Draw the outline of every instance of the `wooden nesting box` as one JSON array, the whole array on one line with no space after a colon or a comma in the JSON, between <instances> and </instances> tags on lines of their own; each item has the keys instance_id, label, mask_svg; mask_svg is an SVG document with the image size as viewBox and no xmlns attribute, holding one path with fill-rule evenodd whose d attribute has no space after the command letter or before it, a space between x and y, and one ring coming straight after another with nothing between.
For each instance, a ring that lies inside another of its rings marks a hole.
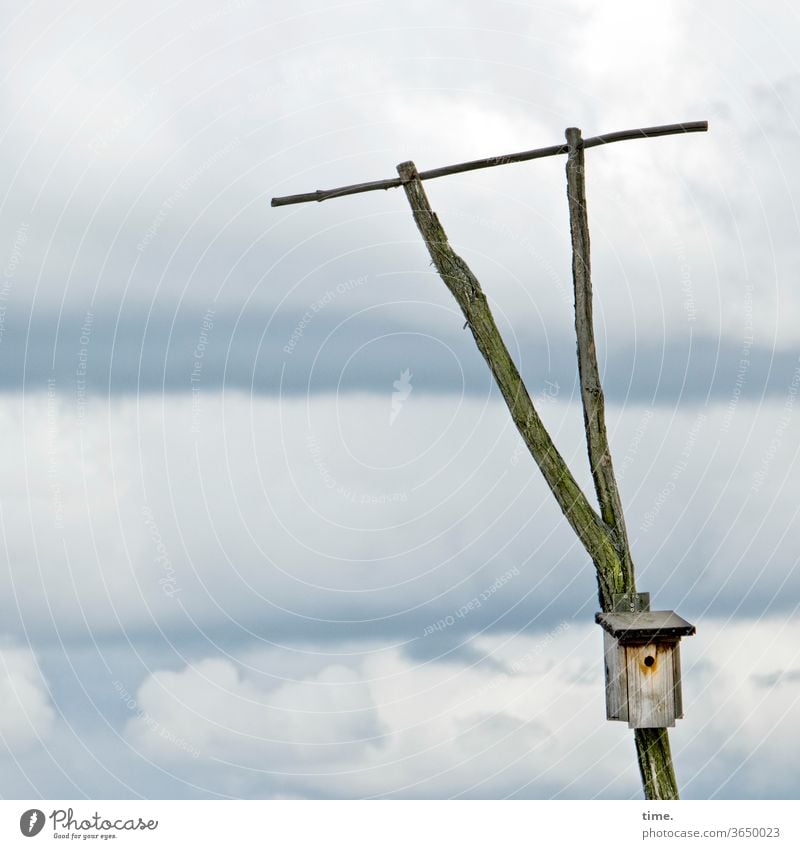
<instances>
[{"instance_id":1,"label":"wooden nesting box","mask_svg":"<svg viewBox=\"0 0 800 849\"><path fill-rule=\"evenodd\" d=\"M694 635L695 627L672 611L655 611L596 613L596 622L604 628L607 719L627 721L630 728L673 727L676 719L683 718L679 644L681 637Z\"/></svg>"}]
</instances>

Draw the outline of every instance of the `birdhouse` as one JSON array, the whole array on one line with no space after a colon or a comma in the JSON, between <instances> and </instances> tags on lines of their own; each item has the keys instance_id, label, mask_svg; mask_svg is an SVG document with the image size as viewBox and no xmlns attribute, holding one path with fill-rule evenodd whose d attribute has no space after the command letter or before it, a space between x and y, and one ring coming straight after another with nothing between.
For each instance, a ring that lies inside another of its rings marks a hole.
<instances>
[{"instance_id":1,"label":"birdhouse","mask_svg":"<svg viewBox=\"0 0 800 849\"><path fill-rule=\"evenodd\" d=\"M681 637L694 635L695 627L672 611L626 610L619 604L614 612L596 614L595 620L604 630L607 719L627 721L630 728L673 727L676 719L683 717L679 645ZM646 594L642 594L640 598L649 599Z\"/></svg>"}]
</instances>

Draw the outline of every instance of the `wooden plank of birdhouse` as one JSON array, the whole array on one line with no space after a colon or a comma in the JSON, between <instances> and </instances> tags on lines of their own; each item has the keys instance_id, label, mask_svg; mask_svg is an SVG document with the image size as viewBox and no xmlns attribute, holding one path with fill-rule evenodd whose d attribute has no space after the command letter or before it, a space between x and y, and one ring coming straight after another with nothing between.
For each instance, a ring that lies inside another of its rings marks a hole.
<instances>
[{"instance_id":1,"label":"wooden plank of birdhouse","mask_svg":"<svg viewBox=\"0 0 800 849\"><path fill-rule=\"evenodd\" d=\"M651 643L643 645L626 645L628 697L629 728L642 728L671 727L675 725L673 660L674 644Z\"/></svg>"},{"instance_id":2,"label":"wooden plank of birdhouse","mask_svg":"<svg viewBox=\"0 0 800 849\"><path fill-rule=\"evenodd\" d=\"M606 682L606 697L607 719L624 721L628 721L627 690L627 673L624 650L615 639L604 631L604 643Z\"/></svg>"},{"instance_id":3,"label":"wooden plank of birdhouse","mask_svg":"<svg viewBox=\"0 0 800 849\"><path fill-rule=\"evenodd\" d=\"M672 654L673 660L673 678L674 700L674 708L675 716L678 720L683 718L682 688L681 675L680 646L680 642L676 641Z\"/></svg>"}]
</instances>

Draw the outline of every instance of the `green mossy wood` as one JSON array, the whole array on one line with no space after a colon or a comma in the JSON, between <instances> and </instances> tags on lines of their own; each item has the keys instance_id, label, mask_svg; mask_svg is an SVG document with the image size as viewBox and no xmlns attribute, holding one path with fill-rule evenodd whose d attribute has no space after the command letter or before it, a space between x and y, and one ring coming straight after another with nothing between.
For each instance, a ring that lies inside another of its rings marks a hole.
<instances>
[{"instance_id":1,"label":"green mossy wood","mask_svg":"<svg viewBox=\"0 0 800 849\"><path fill-rule=\"evenodd\" d=\"M436 214L432 211L413 162L406 162L397 167L417 225L425 241L436 269L459 305L480 351L487 363L505 400L516 426L571 526L592 558L597 568L601 601L611 605L614 594L626 592L621 561L611 534L578 485L543 424L498 329L479 282L465 262L451 247Z\"/></svg>"}]
</instances>

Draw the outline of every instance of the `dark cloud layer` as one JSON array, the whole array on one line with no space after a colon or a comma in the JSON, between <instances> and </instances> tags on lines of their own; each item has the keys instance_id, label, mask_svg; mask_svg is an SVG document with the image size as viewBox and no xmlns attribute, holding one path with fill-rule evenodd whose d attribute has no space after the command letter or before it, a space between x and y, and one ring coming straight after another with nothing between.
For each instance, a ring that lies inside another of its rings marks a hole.
<instances>
[{"instance_id":1,"label":"dark cloud layer","mask_svg":"<svg viewBox=\"0 0 800 849\"><path fill-rule=\"evenodd\" d=\"M303 327L303 317L309 313L289 309L269 315L256 309L237 315L220 310L167 312L162 306L151 314L130 309L119 315L97 306L81 313L33 314L28 325L18 320L7 327L1 341L0 385L5 391L38 390L53 380L57 390L69 393L80 389L91 395L179 392L225 388L263 395L368 392L386 393L402 370L411 369L416 393L485 395L494 389L486 366L456 311L440 311L438 323L432 320L429 309L403 303L377 307L353 316L333 306ZM610 401L655 404L725 402L785 395L798 364L797 351L686 333L660 338L615 338L600 349L605 391ZM576 397L575 339L559 334L545 339L519 326L508 340L532 395L556 392L562 398Z\"/></svg>"}]
</instances>

